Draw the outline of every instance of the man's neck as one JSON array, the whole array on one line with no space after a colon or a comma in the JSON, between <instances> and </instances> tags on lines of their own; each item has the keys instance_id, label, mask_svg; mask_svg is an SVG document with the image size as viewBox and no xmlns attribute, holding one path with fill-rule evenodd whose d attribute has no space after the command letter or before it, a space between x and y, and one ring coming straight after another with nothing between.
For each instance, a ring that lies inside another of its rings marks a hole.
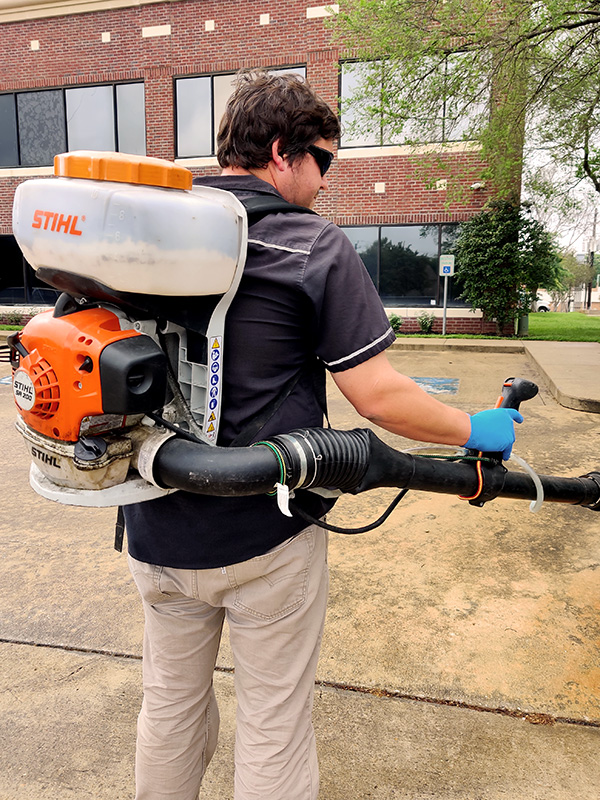
<instances>
[{"instance_id":1,"label":"man's neck","mask_svg":"<svg viewBox=\"0 0 600 800\"><path fill-rule=\"evenodd\" d=\"M237 166L227 166L222 169L221 176L228 176L252 175L268 183L277 188L269 167L263 168L256 168L248 169Z\"/></svg>"}]
</instances>

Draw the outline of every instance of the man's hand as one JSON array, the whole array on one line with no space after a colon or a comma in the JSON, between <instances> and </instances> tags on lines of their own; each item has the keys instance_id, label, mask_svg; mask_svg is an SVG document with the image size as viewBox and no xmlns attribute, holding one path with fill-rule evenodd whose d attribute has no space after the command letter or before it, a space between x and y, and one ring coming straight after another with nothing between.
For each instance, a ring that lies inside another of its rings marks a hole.
<instances>
[{"instance_id":1,"label":"man's hand","mask_svg":"<svg viewBox=\"0 0 600 800\"><path fill-rule=\"evenodd\" d=\"M508 408L499 408L481 411L471 417L471 434L464 446L470 449L486 452L502 452L503 459L507 461L510 456L515 438L514 423L522 423L524 418L517 410Z\"/></svg>"}]
</instances>

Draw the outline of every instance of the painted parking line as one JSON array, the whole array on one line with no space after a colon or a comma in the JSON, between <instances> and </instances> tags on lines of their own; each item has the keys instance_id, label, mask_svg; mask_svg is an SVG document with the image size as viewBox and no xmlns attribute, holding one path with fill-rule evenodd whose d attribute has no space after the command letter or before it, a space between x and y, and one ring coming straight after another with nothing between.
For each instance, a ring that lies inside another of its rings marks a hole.
<instances>
[{"instance_id":1,"label":"painted parking line","mask_svg":"<svg viewBox=\"0 0 600 800\"><path fill-rule=\"evenodd\" d=\"M430 377L411 377L415 382L429 394L455 394L458 392L459 384L459 379Z\"/></svg>"}]
</instances>

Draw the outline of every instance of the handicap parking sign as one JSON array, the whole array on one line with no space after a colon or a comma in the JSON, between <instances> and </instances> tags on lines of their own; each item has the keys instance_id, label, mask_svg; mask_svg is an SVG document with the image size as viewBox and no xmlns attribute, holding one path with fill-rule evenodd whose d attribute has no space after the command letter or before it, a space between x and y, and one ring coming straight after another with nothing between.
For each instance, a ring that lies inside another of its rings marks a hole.
<instances>
[{"instance_id":1,"label":"handicap parking sign","mask_svg":"<svg viewBox=\"0 0 600 800\"><path fill-rule=\"evenodd\" d=\"M440 255L439 262L439 272L440 276L449 277L454 275L455 256L451 255Z\"/></svg>"}]
</instances>

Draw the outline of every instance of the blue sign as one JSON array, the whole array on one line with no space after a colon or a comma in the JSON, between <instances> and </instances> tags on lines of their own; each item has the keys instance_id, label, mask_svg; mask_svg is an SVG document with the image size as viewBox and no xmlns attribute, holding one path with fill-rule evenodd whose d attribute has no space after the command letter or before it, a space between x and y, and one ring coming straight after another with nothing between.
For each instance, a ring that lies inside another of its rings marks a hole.
<instances>
[{"instance_id":1,"label":"blue sign","mask_svg":"<svg viewBox=\"0 0 600 800\"><path fill-rule=\"evenodd\" d=\"M455 255L440 255L439 260L439 274L442 276L453 276L455 269Z\"/></svg>"}]
</instances>

